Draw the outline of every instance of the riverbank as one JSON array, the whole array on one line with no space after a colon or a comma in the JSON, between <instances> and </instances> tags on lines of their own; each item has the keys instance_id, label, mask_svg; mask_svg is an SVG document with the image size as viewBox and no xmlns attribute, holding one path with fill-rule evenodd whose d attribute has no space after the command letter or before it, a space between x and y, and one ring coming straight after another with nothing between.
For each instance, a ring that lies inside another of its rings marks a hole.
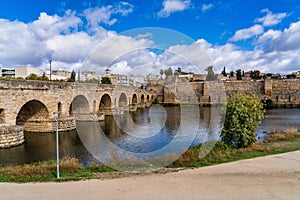
<instances>
[{"instance_id":1,"label":"riverbank","mask_svg":"<svg viewBox=\"0 0 300 200\"><path fill-rule=\"evenodd\" d=\"M247 148L235 149L220 142L217 142L211 152L203 158L199 159L199 150L201 149L201 145L189 149L176 161L166 168L152 173L163 173L173 171L177 171L186 168L191 168L207 166L223 163L269 155L300 150L300 131L288 131L283 133L277 132L270 134L266 141L255 144ZM58 181L56 178L56 165L55 161L41 162L16 166L0 167L0 182L36 182L59 181L70 181L92 179L109 179L130 176L136 176L136 174L123 172L119 172L114 169L105 166L97 165L85 167L81 166L78 160L74 158L62 160L60 164L61 173L61 177Z\"/></svg>"},{"instance_id":2,"label":"riverbank","mask_svg":"<svg viewBox=\"0 0 300 200\"><path fill-rule=\"evenodd\" d=\"M293 152L244 160L218 165L194 169L183 170L175 173L157 174L145 174L138 176L109 180L94 180L74 182L54 183L30 183L26 184L4 183L0 183L0 199L21 199L25 200L38 199L112 199L164 199L168 200L181 199L275 199L298 199L300 195L299 184L300 186L300 151Z\"/></svg>"}]
</instances>

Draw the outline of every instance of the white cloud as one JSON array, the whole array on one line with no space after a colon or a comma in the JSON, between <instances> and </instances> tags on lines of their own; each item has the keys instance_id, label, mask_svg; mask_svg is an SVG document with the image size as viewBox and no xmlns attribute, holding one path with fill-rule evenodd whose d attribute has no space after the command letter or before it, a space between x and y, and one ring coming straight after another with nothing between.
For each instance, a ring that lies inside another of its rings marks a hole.
<instances>
[{"instance_id":1,"label":"white cloud","mask_svg":"<svg viewBox=\"0 0 300 200\"><path fill-rule=\"evenodd\" d=\"M116 14L123 16L127 15L133 10L133 6L128 3L122 2L114 6L109 6L105 9L109 11L108 17L104 15L99 15L98 11L92 12L87 17L90 23L94 23L92 29L87 32L80 31L84 28L85 24L83 20L81 20L84 16L73 11L67 10L63 16L53 15L49 15L46 13L41 13L38 19L29 23L25 23L17 21L11 21L4 19L0 19L0 56L1 66L9 67L13 67L16 65L31 65L43 68L47 68L47 63L49 59L52 59L54 68L56 67L55 63L59 63L62 66L64 62L66 67L74 66L78 67L78 63L82 62L84 59L94 47L107 38L114 36L116 33L106 30L98 24L102 22L112 23L116 20L109 18ZM89 13L90 10L86 10L85 13Z\"/></svg>"},{"instance_id":2,"label":"white cloud","mask_svg":"<svg viewBox=\"0 0 300 200\"><path fill-rule=\"evenodd\" d=\"M60 35L53 37L45 42L49 49L53 52L52 59L54 60L58 60L62 62L72 63L75 62L82 61L95 46L98 43L85 33L83 32L78 32L78 33L66 35Z\"/></svg>"},{"instance_id":3,"label":"white cloud","mask_svg":"<svg viewBox=\"0 0 300 200\"><path fill-rule=\"evenodd\" d=\"M129 37L120 35L114 32L108 31L98 24L104 23L95 16L93 32L85 32L81 31L86 24L81 15L68 10L64 16L50 15L42 12L38 19L30 23L0 19L0 56L1 66L6 67L13 67L16 65L25 65L29 64L46 69L49 67L48 59L53 59L53 69L67 67L67 70L77 69L84 70L93 70L98 72L110 65L118 72L132 72L147 73L152 72L159 73L159 69L170 67L174 69L181 67L186 71L191 71L205 73L204 69L210 65L215 65L215 72L219 74L225 65L227 71L239 69L240 68L246 71L251 70L258 69L264 72L285 72L298 71L300 64L300 21L290 24L290 26L283 30L270 29L265 32L262 25L255 25L247 29L238 30L235 34L229 41L236 41L245 40L255 36L259 36L253 45L253 50L244 50L235 44L229 43L222 45L213 45L202 38L189 45L176 45L169 47L164 53L151 50L160 45L151 40L156 35L146 34ZM125 2L125 8L128 12L119 10L118 6L110 9L111 10L115 9L114 13L125 15L131 12L127 7ZM109 22L113 19L111 14L109 18L100 18ZM90 15L90 24L94 18ZM93 53L88 56L92 49L94 49ZM84 64L82 69L81 67L82 62Z\"/></svg>"},{"instance_id":4,"label":"white cloud","mask_svg":"<svg viewBox=\"0 0 300 200\"><path fill-rule=\"evenodd\" d=\"M133 6L130 4L126 2L121 2L115 7L111 5L103 7L98 8L90 8L85 10L83 14L86 18L88 22L91 27L96 27L100 24L105 24L110 26L114 24L118 21L117 18L112 18L114 15L119 14L123 16L127 16L129 13L133 12Z\"/></svg>"},{"instance_id":5,"label":"white cloud","mask_svg":"<svg viewBox=\"0 0 300 200\"><path fill-rule=\"evenodd\" d=\"M230 37L229 41L236 41L245 40L261 34L264 33L264 29L263 26L259 25L253 25L253 26L249 28L243 29L236 31L235 35L231 38Z\"/></svg>"},{"instance_id":6,"label":"white cloud","mask_svg":"<svg viewBox=\"0 0 300 200\"><path fill-rule=\"evenodd\" d=\"M213 8L213 4L203 4L202 7L202 12L205 12L210 9Z\"/></svg>"},{"instance_id":7,"label":"white cloud","mask_svg":"<svg viewBox=\"0 0 300 200\"><path fill-rule=\"evenodd\" d=\"M225 65L227 71L234 71L240 69L247 71L254 70L259 70L263 72L273 72L290 73L293 71L299 71L300 61L300 37L300 21L291 24L290 27L283 31L277 30L270 30L260 36L256 43L254 43L254 50L244 50L234 44L228 43L224 45L214 45L203 39L199 39L199 40L190 45L179 45L171 47L167 50L174 53L167 53L163 54L160 63L171 66L181 65L184 70L192 70L189 64L190 62L204 73L203 70L209 65L213 65L215 73L220 73ZM188 60L189 63L183 62L181 59ZM211 62L208 58L211 58Z\"/></svg>"},{"instance_id":8,"label":"white cloud","mask_svg":"<svg viewBox=\"0 0 300 200\"><path fill-rule=\"evenodd\" d=\"M81 19L74 15L77 13L69 11L68 9L63 17L61 17L56 15L50 16L46 13L41 13L38 20L33 21L31 24L28 24L29 31L31 31L35 34L37 38L43 40L56 35L63 34L67 34L73 32L77 32L78 28L82 23Z\"/></svg>"},{"instance_id":9,"label":"white cloud","mask_svg":"<svg viewBox=\"0 0 300 200\"><path fill-rule=\"evenodd\" d=\"M173 13L186 10L187 9L190 7L191 1L189 0L183 0L185 1L179 0L166 0L163 2L163 6L162 10L159 11L158 16L159 17L168 17Z\"/></svg>"},{"instance_id":10,"label":"white cloud","mask_svg":"<svg viewBox=\"0 0 300 200\"><path fill-rule=\"evenodd\" d=\"M2 65L7 67L11 67L13 65L25 65L29 64L40 65L42 62L43 58L49 56L50 52L46 45L35 37L29 29L28 25L24 23L16 21L11 22L11 21L0 19L0 60Z\"/></svg>"},{"instance_id":11,"label":"white cloud","mask_svg":"<svg viewBox=\"0 0 300 200\"><path fill-rule=\"evenodd\" d=\"M119 3L115 9L114 8L114 13L118 13L122 15L123 16L127 16L128 14L133 12L134 6L131 4L127 2L119 2Z\"/></svg>"},{"instance_id":12,"label":"white cloud","mask_svg":"<svg viewBox=\"0 0 300 200\"><path fill-rule=\"evenodd\" d=\"M256 44L261 44L265 45L267 42L267 44L275 40L281 36L282 32L278 30L273 30L271 29L269 30L259 37L257 41L256 40Z\"/></svg>"},{"instance_id":13,"label":"white cloud","mask_svg":"<svg viewBox=\"0 0 300 200\"><path fill-rule=\"evenodd\" d=\"M255 21L255 22L259 22L263 24L263 26L271 26L276 25L282 21L282 19L286 17L288 15L285 13L281 13L273 14L270 10L266 9L264 9L260 12L265 13L266 13L266 16L265 16L261 18L257 18Z\"/></svg>"},{"instance_id":14,"label":"white cloud","mask_svg":"<svg viewBox=\"0 0 300 200\"><path fill-rule=\"evenodd\" d=\"M94 49L83 63L83 68L96 71L100 74L104 72L105 68L115 63L122 62L120 61L127 60L130 65L133 64L133 67L140 64L136 61L144 57L138 52L141 50L152 47L154 45L152 41L145 39L138 39L131 37L119 35L110 38L102 42Z\"/></svg>"},{"instance_id":15,"label":"white cloud","mask_svg":"<svg viewBox=\"0 0 300 200\"><path fill-rule=\"evenodd\" d=\"M164 64L164 65L177 66L185 66L185 70L189 70L193 71L197 73L205 73L205 69L209 66L214 64L213 63L206 51L206 49L210 44L206 42L206 41L202 39L190 45L181 45L173 46L167 49L167 51L163 54L160 62Z\"/></svg>"},{"instance_id":16,"label":"white cloud","mask_svg":"<svg viewBox=\"0 0 300 200\"><path fill-rule=\"evenodd\" d=\"M277 34L278 34L276 38L273 39L271 43L266 49L266 51L270 52L271 51L290 51L299 50L300 48L299 43L300 45L300 21L297 22L293 23L292 23L289 28L284 29L282 32L278 32Z\"/></svg>"},{"instance_id":17,"label":"white cloud","mask_svg":"<svg viewBox=\"0 0 300 200\"><path fill-rule=\"evenodd\" d=\"M38 19L30 23L26 23L15 21L9 21L4 19L0 19L0 60L2 65L8 67L12 67L16 65L23 65L44 66L44 63L51 58L54 62L76 63L80 62L89 52L96 45L101 41L113 33L99 27L98 31L93 35L89 35L86 33L79 31L79 27L84 25L80 18L76 16L75 12L67 11L64 16L61 17L56 15L51 16L45 13L41 13Z\"/></svg>"}]
</instances>

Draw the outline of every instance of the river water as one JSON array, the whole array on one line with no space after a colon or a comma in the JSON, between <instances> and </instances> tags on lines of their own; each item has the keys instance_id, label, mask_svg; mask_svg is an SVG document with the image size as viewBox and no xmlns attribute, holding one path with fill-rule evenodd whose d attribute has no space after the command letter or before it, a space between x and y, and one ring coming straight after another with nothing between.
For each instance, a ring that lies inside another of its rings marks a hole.
<instances>
[{"instance_id":1,"label":"river water","mask_svg":"<svg viewBox=\"0 0 300 200\"><path fill-rule=\"evenodd\" d=\"M171 153L177 153L183 150L189 146L197 145L208 140L218 140L220 131L222 127L221 109L205 107L201 108L189 107L184 108L180 107L156 107L149 109L138 109L138 111L115 117L111 116L106 116L105 120L99 123L83 122L78 122L78 131L63 132L59 134L60 146L60 157L75 157L79 159L82 165L89 165L98 162L93 155L99 151L108 151L111 146L126 152L126 155L134 156L139 158L161 156ZM44 160L52 160L56 159L55 138L55 133L29 133L25 132L25 144L20 146L8 149L0 149L0 165L13 165L27 163ZM257 129L258 137L259 142L263 140L266 132L274 130L300 129L300 109L275 109L267 111L264 119ZM109 142L110 146L106 147Z\"/></svg>"}]
</instances>

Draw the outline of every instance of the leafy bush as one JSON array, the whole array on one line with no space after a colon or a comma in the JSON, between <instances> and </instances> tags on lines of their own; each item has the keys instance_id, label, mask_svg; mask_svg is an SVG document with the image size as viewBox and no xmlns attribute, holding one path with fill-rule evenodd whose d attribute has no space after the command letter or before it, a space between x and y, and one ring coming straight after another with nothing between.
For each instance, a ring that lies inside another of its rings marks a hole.
<instances>
[{"instance_id":1,"label":"leafy bush","mask_svg":"<svg viewBox=\"0 0 300 200\"><path fill-rule=\"evenodd\" d=\"M111 79L108 77L102 77L101 82L103 84L112 84Z\"/></svg>"},{"instance_id":2,"label":"leafy bush","mask_svg":"<svg viewBox=\"0 0 300 200\"><path fill-rule=\"evenodd\" d=\"M221 135L223 142L237 148L246 147L256 142L256 135L257 137L256 130L258 125L261 121L264 116L265 110L263 109L263 105L257 97L249 95L242 93L238 93L233 97L228 100L226 107L226 116L224 126Z\"/></svg>"},{"instance_id":3,"label":"leafy bush","mask_svg":"<svg viewBox=\"0 0 300 200\"><path fill-rule=\"evenodd\" d=\"M36 74L33 73L26 77L26 80L36 80L45 81L49 81L48 77L45 75L45 73L41 76L36 75Z\"/></svg>"}]
</instances>

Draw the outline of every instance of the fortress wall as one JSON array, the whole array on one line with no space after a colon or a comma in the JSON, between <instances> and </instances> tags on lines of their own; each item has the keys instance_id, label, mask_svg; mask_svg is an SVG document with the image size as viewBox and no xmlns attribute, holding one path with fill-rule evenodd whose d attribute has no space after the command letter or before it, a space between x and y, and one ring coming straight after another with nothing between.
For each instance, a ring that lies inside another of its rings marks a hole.
<instances>
[{"instance_id":1,"label":"fortress wall","mask_svg":"<svg viewBox=\"0 0 300 200\"><path fill-rule=\"evenodd\" d=\"M278 80L266 79L268 80L235 81L213 82L193 82L191 83L179 81L176 82L175 86L168 87L169 84L165 86L160 85L156 86L152 85L151 87L153 91L159 91L160 100L164 103L171 103L178 104L183 103L177 99L179 97L185 100L183 101L184 103L187 99L183 97L191 97L191 92L188 88L187 84L192 84L193 89L198 99L199 104L203 105L212 104L220 102L224 102L222 94L225 91L227 97L233 96L235 93L242 92L248 94L253 94L257 96L263 100L270 99L276 104L286 106L284 105L293 106L300 106L300 79L282 79Z\"/></svg>"},{"instance_id":2,"label":"fortress wall","mask_svg":"<svg viewBox=\"0 0 300 200\"><path fill-rule=\"evenodd\" d=\"M266 91L265 93L267 98L271 99L273 102L279 105L300 105L300 79L283 79L281 80L267 80L266 83Z\"/></svg>"}]
</instances>

